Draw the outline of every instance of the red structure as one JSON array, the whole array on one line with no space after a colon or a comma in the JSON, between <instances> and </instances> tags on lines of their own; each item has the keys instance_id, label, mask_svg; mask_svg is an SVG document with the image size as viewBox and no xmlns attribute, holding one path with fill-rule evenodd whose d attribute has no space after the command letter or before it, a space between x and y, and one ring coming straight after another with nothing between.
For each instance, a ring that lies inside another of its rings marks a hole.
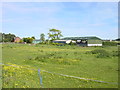
<instances>
[{"instance_id":1,"label":"red structure","mask_svg":"<svg viewBox=\"0 0 120 90\"><path fill-rule=\"evenodd\" d=\"M15 37L14 41L15 43L19 43L21 39L19 37Z\"/></svg>"}]
</instances>

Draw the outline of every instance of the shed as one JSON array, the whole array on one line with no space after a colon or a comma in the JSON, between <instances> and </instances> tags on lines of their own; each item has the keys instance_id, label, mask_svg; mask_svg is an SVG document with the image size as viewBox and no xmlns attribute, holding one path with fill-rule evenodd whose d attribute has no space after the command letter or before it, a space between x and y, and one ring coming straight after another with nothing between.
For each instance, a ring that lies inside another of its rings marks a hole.
<instances>
[{"instance_id":1,"label":"shed","mask_svg":"<svg viewBox=\"0 0 120 90\"><path fill-rule=\"evenodd\" d=\"M83 46L102 46L102 40L99 38L95 36L91 36L87 37L66 37L61 40L75 40L78 45Z\"/></svg>"},{"instance_id":2,"label":"shed","mask_svg":"<svg viewBox=\"0 0 120 90\"><path fill-rule=\"evenodd\" d=\"M54 40L53 43L59 43L68 44L73 40Z\"/></svg>"},{"instance_id":3,"label":"shed","mask_svg":"<svg viewBox=\"0 0 120 90\"><path fill-rule=\"evenodd\" d=\"M32 41L33 44L37 44L42 42L41 41L40 39L36 39Z\"/></svg>"}]
</instances>

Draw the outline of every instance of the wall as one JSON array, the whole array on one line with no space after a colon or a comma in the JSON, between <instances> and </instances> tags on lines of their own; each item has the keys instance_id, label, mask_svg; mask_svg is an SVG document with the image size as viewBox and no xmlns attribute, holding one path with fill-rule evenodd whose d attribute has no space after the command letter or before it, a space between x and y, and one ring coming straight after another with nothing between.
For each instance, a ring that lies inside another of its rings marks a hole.
<instances>
[{"instance_id":1,"label":"wall","mask_svg":"<svg viewBox=\"0 0 120 90\"><path fill-rule=\"evenodd\" d=\"M102 44L102 40L95 40L91 39L93 40L88 40L87 43L90 44Z\"/></svg>"},{"instance_id":2,"label":"wall","mask_svg":"<svg viewBox=\"0 0 120 90\"><path fill-rule=\"evenodd\" d=\"M102 44L89 44L86 46L102 46Z\"/></svg>"}]
</instances>

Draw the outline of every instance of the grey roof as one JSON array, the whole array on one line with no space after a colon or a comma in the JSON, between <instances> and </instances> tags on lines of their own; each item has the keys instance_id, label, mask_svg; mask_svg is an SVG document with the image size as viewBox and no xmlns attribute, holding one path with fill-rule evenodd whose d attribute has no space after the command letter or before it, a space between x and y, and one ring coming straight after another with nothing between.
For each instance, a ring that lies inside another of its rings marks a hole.
<instances>
[{"instance_id":1,"label":"grey roof","mask_svg":"<svg viewBox=\"0 0 120 90\"><path fill-rule=\"evenodd\" d=\"M101 39L95 36L91 36L87 37L67 37L60 39L63 40L93 40L91 39L96 40L101 40Z\"/></svg>"},{"instance_id":2,"label":"grey roof","mask_svg":"<svg viewBox=\"0 0 120 90\"><path fill-rule=\"evenodd\" d=\"M42 41L39 39L34 39L36 40L32 40L35 41Z\"/></svg>"}]
</instances>

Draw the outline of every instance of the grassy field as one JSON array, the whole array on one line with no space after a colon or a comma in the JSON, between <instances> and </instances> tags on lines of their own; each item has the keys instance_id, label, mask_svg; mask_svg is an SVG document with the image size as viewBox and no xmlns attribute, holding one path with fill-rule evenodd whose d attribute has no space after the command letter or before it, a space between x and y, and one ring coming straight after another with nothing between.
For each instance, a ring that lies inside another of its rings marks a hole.
<instances>
[{"instance_id":1,"label":"grassy field","mask_svg":"<svg viewBox=\"0 0 120 90\"><path fill-rule=\"evenodd\" d=\"M66 46L43 45L31 45L25 44L27 45L17 44L3 44L2 49L2 63L6 64L8 65L3 65L3 88L116 88L119 86L116 84L118 81L118 58L117 54L118 52L118 48L114 46L104 47L83 47L66 45ZM61 74L79 77L89 79L109 82L111 83L104 83L81 79L70 77L69 77L58 75L58 73ZM38 69L40 69L41 70L40 75L42 76L42 80L40 80ZM44 72L48 71L53 73Z\"/></svg>"}]
</instances>

